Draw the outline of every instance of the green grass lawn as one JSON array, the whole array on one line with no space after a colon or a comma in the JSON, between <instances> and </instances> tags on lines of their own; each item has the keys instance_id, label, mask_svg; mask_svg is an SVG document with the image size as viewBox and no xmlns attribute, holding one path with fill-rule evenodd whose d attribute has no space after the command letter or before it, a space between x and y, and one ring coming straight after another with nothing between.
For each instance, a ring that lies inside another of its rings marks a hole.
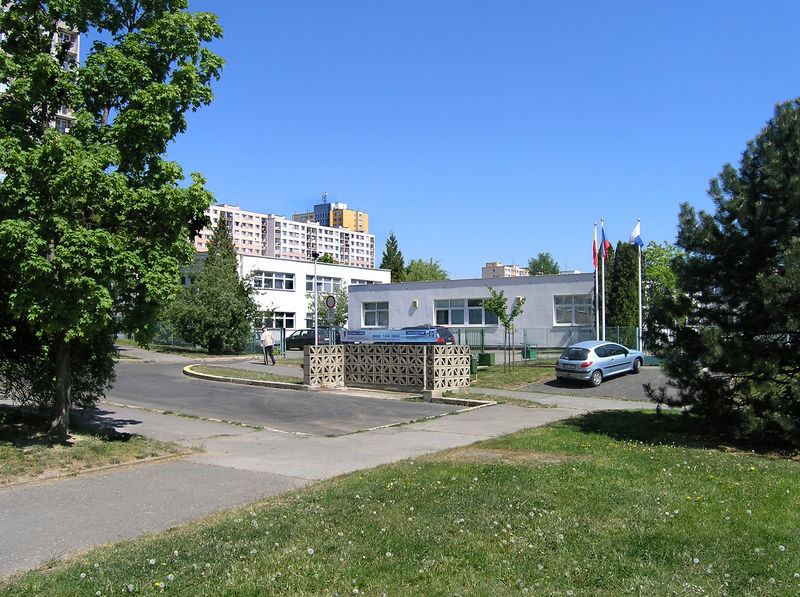
<instances>
[{"instance_id":1,"label":"green grass lawn","mask_svg":"<svg viewBox=\"0 0 800 597\"><path fill-rule=\"evenodd\" d=\"M473 374L471 387L517 390L534 383L555 378L555 359L538 359L524 362L517 359L514 367L504 372L502 363L484 367L479 367L476 382ZM502 355L498 358L502 360Z\"/></svg>"},{"instance_id":2,"label":"green grass lawn","mask_svg":"<svg viewBox=\"0 0 800 597\"><path fill-rule=\"evenodd\" d=\"M223 377L230 377L242 379L261 381L274 381L287 383L302 384L303 380L302 377L279 375L258 371L252 371L236 368L225 367L216 365L200 364L192 366L192 370L196 372Z\"/></svg>"},{"instance_id":3,"label":"green grass lawn","mask_svg":"<svg viewBox=\"0 0 800 597\"><path fill-rule=\"evenodd\" d=\"M153 457L184 454L185 450L176 445L134 435L105 436L94 432L72 428L67 444L54 443L47 433L47 423L42 419L14 407L0 406L0 487L16 483L73 474L89 469L116 464L127 463Z\"/></svg>"},{"instance_id":4,"label":"green grass lawn","mask_svg":"<svg viewBox=\"0 0 800 597\"><path fill-rule=\"evenodd\" d=\"M593 414L431 456L345 476L154 536L91 551L64 563L13 578L0 591L9 595L103 595L171 593L177 595L624 595L798 595L800 591L800 461L714 447L680 415L631 412Z\"/></svg>"}]
</instances>

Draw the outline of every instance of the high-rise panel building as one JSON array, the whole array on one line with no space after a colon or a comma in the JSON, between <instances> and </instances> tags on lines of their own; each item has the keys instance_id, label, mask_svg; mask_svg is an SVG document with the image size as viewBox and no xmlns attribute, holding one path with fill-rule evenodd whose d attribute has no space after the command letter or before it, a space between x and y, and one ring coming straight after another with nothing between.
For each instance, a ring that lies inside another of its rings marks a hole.
<instances>
[{"instance_id":1,"label":"high-rise panel building","mask_svg":"<svg viewBox=\"0 0 800 597\"><path fill-rule=\"evenodd\" d=\"M290 220L282 216L242 210L237 206L218 204L205 211L212 223L212 229L204 228L194 240L195 247L200 252L207 251L207 245L213 234L213 229L220 220L224 221L230 230L236 252L241 255L271 257L301 261L313 261L315 252L318 256L328 255L340 264L356 267L375 268L375 240L374 235L342 227L326 226L313 221Z\"/></svg>"},{"instance_id":2,"label":"high-rise panel building","mask_svg":"<svg viewBox=\"0 0 800 597\"><path fill-rule=\"evenodd\" d=\"M345 228L358 232L368 233L368 215L366 212L348 209L347 204L339 202L327 203L327 194L323 192L323 199L322 203L316 204L312 212L298 214L292 215L292 220L300 222L314 222L326 226Z\"/></svg>"}]
</instances>

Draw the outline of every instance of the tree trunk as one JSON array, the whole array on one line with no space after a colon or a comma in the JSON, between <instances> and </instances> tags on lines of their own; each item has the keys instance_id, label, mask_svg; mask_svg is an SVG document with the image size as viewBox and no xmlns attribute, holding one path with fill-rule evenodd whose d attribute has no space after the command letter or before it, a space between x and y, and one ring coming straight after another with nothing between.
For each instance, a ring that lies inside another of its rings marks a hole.
<instances>
[{"instance_id":1,"label":"tree trunk","mask_svg":"<svg viewBox=\"0 0 800 597\"><path fill-rule=\"evenodd\" d=\"M70 346L62 336L56 341L55 348L56 387L55 400L53 407L53 415L49 433L65 440L68 434L71 403L71 381Z\"/></svg>"}]
</instances>

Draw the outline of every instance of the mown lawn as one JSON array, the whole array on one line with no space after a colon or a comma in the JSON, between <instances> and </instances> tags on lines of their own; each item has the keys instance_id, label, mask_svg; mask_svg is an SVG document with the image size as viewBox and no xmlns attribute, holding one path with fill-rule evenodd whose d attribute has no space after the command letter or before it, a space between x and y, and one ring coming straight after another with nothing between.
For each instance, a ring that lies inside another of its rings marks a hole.
<instances>
[{"instance_id":1,"label":"mown lawn","mask_svg":"<svg viewBox=\"0 0 800 597\"><path fill-rule=\"evenodd\" d=\"M118 595L122 594L229 595L760 595L800 595L800 461L716 447L680 415L631 412L593 414L436 455L345 476L275 499L265 501L155 536L94 550L71 561L13 578L0 592L10 595Z\"/></svg>"},{"instance_id":2,"label":"mown lawn","mask_svg":"<svg viewBox=\"0 0 800 597\"><path fill-rule=\"evenodd\" d=\"M72 427L67 443L56 443L47 433L47 422L39 417L12 406L0 405L0 486L73 474L90 469L117 464L128 463L152 457L175 455L185 453L185 449L173 444L158 441L136 435L120 434L110 435Z\"/></svg>"},{"instance_id":3,"label":"mown lawn","mask_svg":"<svg viewBox=\"0 0 800 597\"><path fill-rule=\"evenodd\" d=\"M555 359L537 359L539 360L523 361L517 360L513 368L509 367L505 371L502 363L484 367L479 367L476 381L473 373L471 387L513 390L517 390L534 383L555 378ZM502 355L498 358L502 361Z\"/></svg>"}]
</instances>

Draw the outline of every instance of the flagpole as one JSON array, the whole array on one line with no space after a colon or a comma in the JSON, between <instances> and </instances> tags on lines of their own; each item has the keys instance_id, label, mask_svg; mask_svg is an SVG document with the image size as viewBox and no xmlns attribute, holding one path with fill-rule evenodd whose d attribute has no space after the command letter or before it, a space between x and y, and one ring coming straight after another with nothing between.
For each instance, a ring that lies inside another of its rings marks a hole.
<instances>
[{"instance_id":1,"label":"flagpole","mask_svg":"<svg viewBox=\"0 0 800 597\"><path fill-rule=\"evenodd\" d=\"M638 259L639 263L638 280L639 302L639 327L638 350L643 350L643 341L642 336L643 332L642 321L643 301L642 292L642 244L637 243L638 251ZM637 227L640 232L640 225L641 219L637 219Z\"/></svg>"},{"instance_id":2,"label":"flagpole","mask_svg":"<svg viewBox=\"0 0 800 597\"><path fill-rule=\"evenodd\" d=\"M600 251L602 258L601 266L602 300L602 340L605 341L606 315L605 285L605 258L606 250L605 246L604 223L604 219L601 217L601 229L603 233L601 241L601 251Z\"/></svg>"},{"instance_id":3,"label":"flagpole","mask_svg":"<svg viewBox=\"0 0 800 597\"><path fill-rule=\"evenodd\" d=\"M596 234L597 225L595 221L594 226L594 242L593 249L594 253L593 257L594 273L594 294L596 334L596 340L600 341L600 318L598 276L597 257L597 232Z\"/></svg>"}]
</instances>

